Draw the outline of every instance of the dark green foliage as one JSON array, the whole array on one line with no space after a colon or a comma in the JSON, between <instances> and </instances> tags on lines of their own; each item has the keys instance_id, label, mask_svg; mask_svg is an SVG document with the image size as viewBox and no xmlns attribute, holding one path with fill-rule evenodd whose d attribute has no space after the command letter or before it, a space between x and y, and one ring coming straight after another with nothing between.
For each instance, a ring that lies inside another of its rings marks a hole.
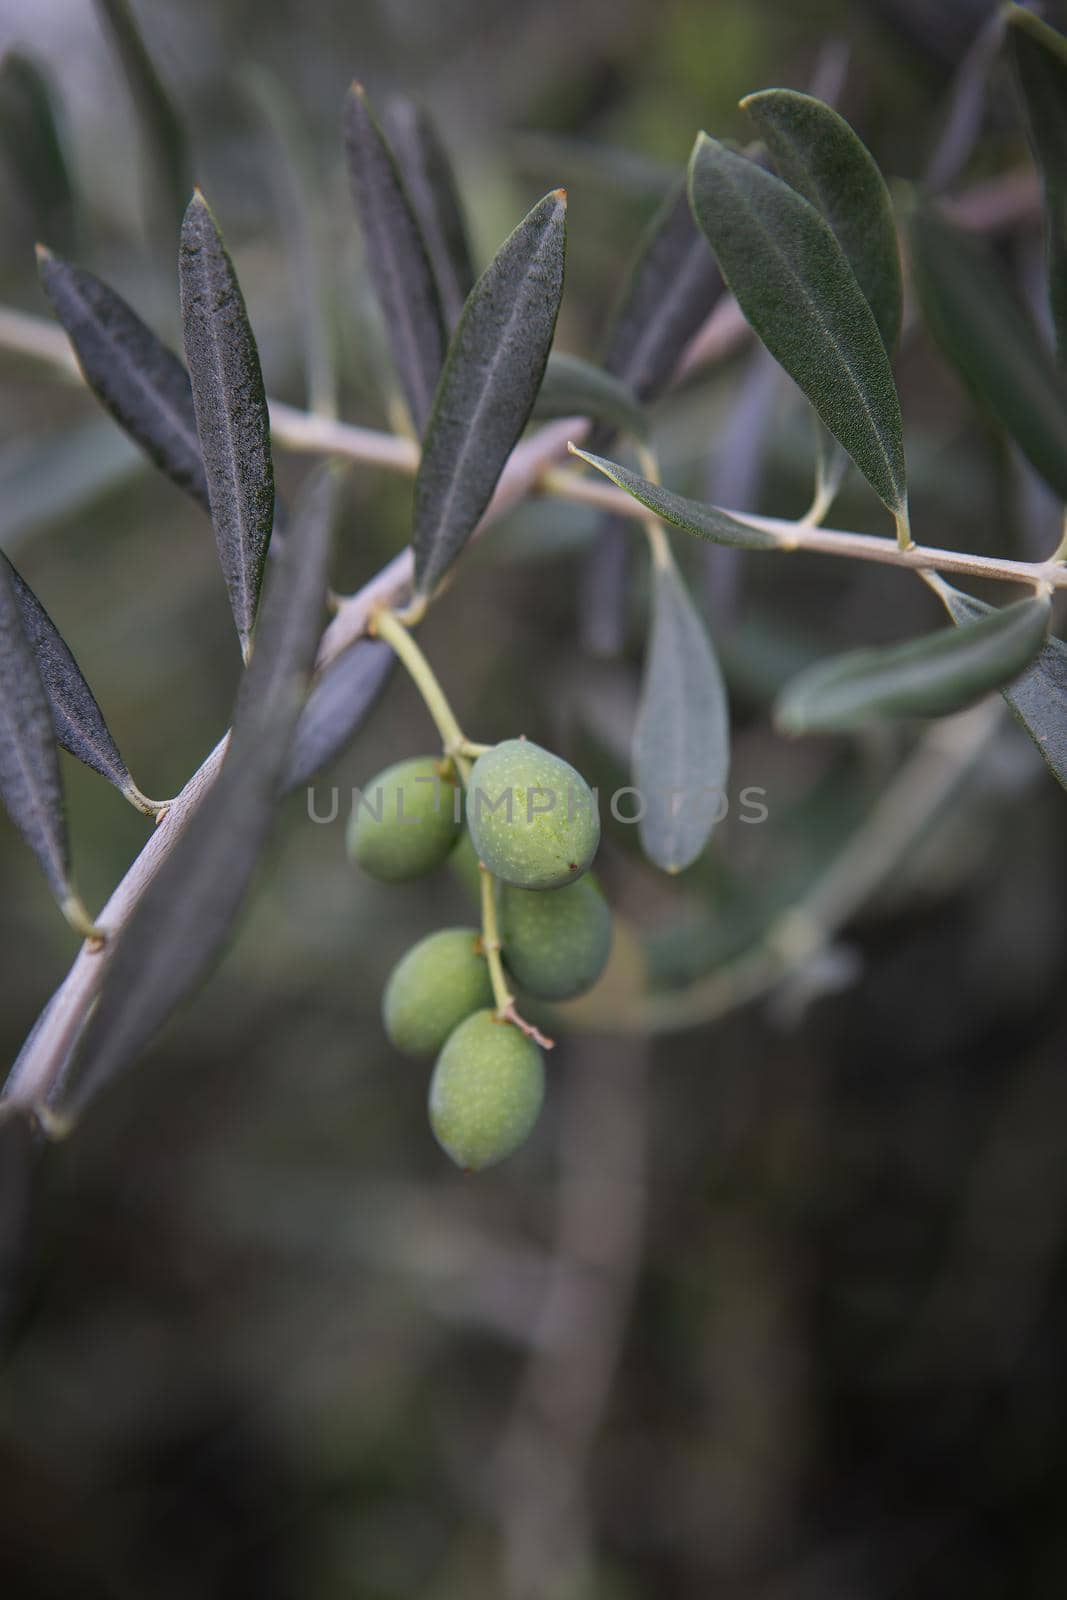
<instances>
[{"instance_id":1,"label":"dark green foliage","mask_svg":"<svg viewBox=\"0 0 1067 1600\"><path fill-rule=\"evenodd\" d=\"M649 418L628 387L603 369L572 355L553 353L550 357L533 412L534 417L540 419L570 416L587 416L612 425L612 429L627 432L637 439L646 441L649 430Z\"/></svg>"},{"instance_id":2,"label":"dark green foliage","mask_svg":"<svg viewBox=\"0 0 1067 1600\"><path fill-rule=\"evenodd\" d=\"M1007 34L1024 104L1030 141L1043 180L1050 301L1061 362L1067 359L1067 39L1031 12L1013 4L1007 8Z\"/></svg>"},{"instance_id":3,"label":"dark green foliage","mask_svg":"<svg viewBox=\"0 0 1067 1600\"><path fill-rule=\"evenodd\" d=\"M964 708L1018 677L1044 644L1051 606L1046 596L1014 603L956 631L943 631L887 649L857 651L818 664L790 683L778 703L775 717L781 730L791 734L852 729L878 717L947 715Z\"/></svg>"},{"instance_id":4,"label":"dark green foliage","mask_svg":"<svg viewBox=\"0 0 1067 1600\"><path fill-rule=\"evenodd\" d=\"M475 277L466 218L451 163L432 120L424 109L405 96L394 96L387 104L382 121L406 191L419 224L432 268L447 329L455 327Z\"/></svg>"},{"instance_id":5,"label":"dark green foliage","mask_svg":"<svg viewBox=\"0 0 1067 1600\"><path fill-rule=\"evenodd\" d=\"M95 0L96 7L112 39L129 87L156 172L149 186L149 194L155 201L159 214L176 233L192 186L192 168L182 121L146 47L129 0Z\"/></svg>"},{"instance_id":6,"label":"dark green foliage","mask_svg":"<svg viewBox=\"0 0 1067 1600\"><path fill-rule=\"evenodd\" d=\"M891 352L899 336L902 305L902 284L896 228L889 192L873 158L843 116L814 96L784 89L771 89L747 96L741 103L756 124L781 176L816 206L831 227L870 307L887 350Z\"/></svg>"},{"instance_id":7,"label":"dark green foliage","mask_svg":"<svg viewBox=\"0 0 1067 1600\"><path fill-rule=\"evenodd\" d=\"M677 495L625 467L574 447L573 453L602 473L620 488L665 521L710 542L744 549L763 550L778 548L778 541L773 533L750 525L715 507Z\"/></svg>"},{"instance_id":8,"label":"dark green foliage","mask_svg":"<svg viewBox=\"0 0 1067 1600\"><path fill-rule=\"evenodd\" d=\"M910 244L914 280L925 320L947 359L955 367L986 410L1000 424L1061 498L1067 500L1067 384L986 246L930 208L918 208L910 224Z\"/></svg>"},{"instance_id":9,"label":"dark green foliage","mask_svg":"<svg viewBox=\"0 0 1067 1600\"><path fill-rule=\"evenodd\" d=\"M183 364L113 289L87 270L65 262L44 248L38 252L41 281L56 315L68 335L88 385L107 410L158 467L210 513L210 503L189 376Z\"/></svg>"},{"instance_id":10,"label":"dark green foliage","mask_svg":"<svg viewBox=\"0 0 1067 1600\"><path fill-rule=\"evenodd\" d=\"M425 429L445 354L446 339L443 312L425 240L395 158L376 119L361 84L353 84L346 103L344 129L349 172L364 239L367 261L378 299L396 373L415 428L421 434Z\"/></svg>"},{"instance_id":11,"label":"dark green foliage","mask_svg":"<svg viewBox=\"0 0 1067 1600\"><path fill-rule=\"evenodd\" d=\"M715 250L720 266L745 315L769 349L810 400L828 429L836 437L895 516L906 508L906 484L899 403L886 350L872 312L833 232L809 201L754 162L701 133L690 161L690 197L695 216Z\"/></svg>"},{"instance_id":12,"label":"dark green foliage","mask_svg":"<svg viewBox=\"0 0 1067 1600\"><path fill-rule=\"evenodd\" d=\"M63 135L58 121L59 101L45 71L32 58L11 49L0 64L0 143L27 203L32 209L38 237L45 237L63 249L73 249L77 231L76 204Z\"/></svg>"},{"instance_id":13,"label":"dark green foliage","mask_svg":"<svg viewBox=\"0 0 1067 1600\"><path fill-rule=\"evenodd\" d=\"M137 793L125 764L107 726L102 713L71 652L40 602L12 565L0 554L0 563L5 567L48 702L57 741L67 751L132 798Z\"/></svg>"},{"instance_id":14,"label":"dark green foliage","mask_svg":"<svg viewBox=\"0 0 1067 1600\"><path fill-rule=\"evenodd\" d=\"M268 408L258 353L236 274L207 203L198 191L188 207L182 229L179 261L184 335L199 437L219 555L240 640L247 658L274 515L274 483Z\"/></svg>"},{"instance_id":15,"label":"dark green foliage","mask_svg":"<svg viewBox=\"0 0 1067 1600\"><path fill-rule=\"evenodd\" d=\"M59 904L66 905L73 896L70 880L70 856L55 736L49 703L23 622L11 566L0 560L0 795L9 815L37 857Z\"/></svg>"},{"instance_id":16,"label":"dark green foliage","mask_svg":"<svg viewBox=\"0 0 1067 1600\"><path fill-rule=\"evenodd\" d=\"M531 414L545 370L562 294L566 230L566 202L562 190L546 195L509 236L470 293L450 346L425 435L423 454L415 486L413 542L417 594L429 596L455 561L487 506L505 464Z\"/></svg>"}]
</instances>

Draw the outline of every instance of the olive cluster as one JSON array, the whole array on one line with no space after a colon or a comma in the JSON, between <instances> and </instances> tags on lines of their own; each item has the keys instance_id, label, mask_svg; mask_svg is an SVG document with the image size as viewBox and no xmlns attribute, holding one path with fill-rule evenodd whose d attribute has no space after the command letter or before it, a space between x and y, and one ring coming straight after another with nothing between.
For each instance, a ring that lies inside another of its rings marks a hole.
<instances>
[{"instance_id":1,"label":"olive cluster","mask_svg":"<svg viewBox=\"0 0 1067 1600\"><path fill-rule=\"evenodd\" d=\"M544 1063L534 1030L521 1021L509 990L511 981L534 1000L562 1001L591 988L608 962L613 919L602 893L587 873L600 841L595 796L575 768L525 738L509 740L483 751L468 770L450 758L418 757L390 766L365 787L348 826L348 853L364 870L387 882L403 882L422 876L452 857L460 874L478 885L483 927L449 927L426 936L404 955L387 980L382 1007L385 1030L396 1048L415 1057L436 1058L429 1089L429 1120L439 1143L461 1168L477 1171L505 1158L525 1141L538 1118L544 1095Z\"/></svg>"}]
</instances>

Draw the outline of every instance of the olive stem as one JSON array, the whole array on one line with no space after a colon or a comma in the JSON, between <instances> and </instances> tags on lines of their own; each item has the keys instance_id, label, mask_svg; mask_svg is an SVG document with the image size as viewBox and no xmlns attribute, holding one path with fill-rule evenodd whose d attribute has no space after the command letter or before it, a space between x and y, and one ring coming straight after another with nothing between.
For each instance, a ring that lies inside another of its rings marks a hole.
<instances>
[{"instance_id":1,"label":"olive stem","mask_svg":"<svg viewBox=\"0 0 1067 1600\"><path fill-rule=\"evenodd\" d=\"M461 763L468 743L448 700L428 660L408 629L395 613L385 607L373 612L369 631L391 647L406 669L419 692L440 735L445 754L452 758L463 775Z\"/></svg>"},{"instance_id":2,"label":"olive stem","mask_svg":"<svg viewBox=\"0 0 1067 1600\"><path fill-rule=\"evenodd\" d=\"M519 1015L514 995L510 992L501 957L501 942L493 875L484 863L480 862L481 885L482 949L488 964L497 1019L512 1024L545 1049L553 1048L555 1042Z\"/></svg>"}]
</instances>

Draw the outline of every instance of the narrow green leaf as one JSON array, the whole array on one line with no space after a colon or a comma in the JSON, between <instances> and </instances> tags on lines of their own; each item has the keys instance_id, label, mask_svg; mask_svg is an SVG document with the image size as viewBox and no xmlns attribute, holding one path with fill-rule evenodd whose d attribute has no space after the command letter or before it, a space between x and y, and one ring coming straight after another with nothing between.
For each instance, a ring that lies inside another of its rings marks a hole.
<instances>
[{"instance_id":1,"label":"narrow green leaf","mask_svg":"<svg viewBox=\"0 0 1067 1600\"><path fill-rule=\"evenodd\" d=\"M415 485L413 540L416 594L429 596L454 562L488 504L506 462L529 419L544 374L562 294L566 237L566 198L562 189L545 196L505 241L469 295L448 352L425 435L423 453Z\"/></svg>"},{"instance_id":2,"label":"narrow green leaf","mask_svg":"<svg viewBox=\"0 0 1067 1600\"><path fill-rule=\"evenodd\" d=\"M753 550L779 548L778 541L772 533L739 520L719 508L680 496L618 464L572 446L571 451L663 520L711 543Z\"/></svg>"},{"instance_id":3,"label":"narrow green leaf","mask_svg":"<svg viewBox=\"0 0 1067 1600\"><path fill-rule=\"evenodd\" d=\"M59 126L59 104L57 95L43 69L29 57L17 51L9 51L0 64L0 137L36 223L38 236L45 236L66 248L73 248L77 227L76 204L66 153L64 135Z\"/></svg>"},{"instance_id":4,"label":"narrow green leaf","mask_svg":"<svg viewBox=\"0 0 1067 1600\"><path fill-rule=\"evenodd\" d=\"M142 800L108 728L98 704L62 636L28 584L6 558L0 554L0 563L6 570L50 709L55 735L60 746L109 781L136 805Z\"/></svg>"},{"instance_id":5,"label":"narrow green leaf","mask_svg":"<svg viewBox=\"0 0 1067 1600\"><path fill-rule=\"evenodd\" d=\"M118 55L159 180L150 190L168 227L177 228L181 221L192 182L192 171L184 127L173 102L156 69L128 0L96 0L97 9Z\"/></svg>"},{"instance_id":6,"label":"narrow green leaf","mask_svg":"<svg viewBox=\"0 0 1067 1600\"><path fill-rule=\"evenodd\" d=\"M986 410L1012 438L1061 499L1067 500L1067 384L985 246L930 209L918 208L910 221L910 237L913 277L926 323L949 362L956 368Z\"/></svg>"},{"instance_id":7,"label":"narrow green leaf","mask_svg":"<svg viewBox=\"0 0 1067 1600\"><path fill-rule=\"evenodd\" d=\"M277 200L277 210L282 225L293 295L298 311L303 340L308 408L316 415L335 418L338 412L333 289L326 267L328 252L320 200L315 188L315 165L306 132L286 86L267 69L250 65L241 75L250 102L269 137L270 174Z\"/></svg>"},{"instance_id":8,"label":"narrow green leaf","mask_svg":"<svg viewBox=\"0 0 1067 1600\"><path fill-rule=\"evenodd\" d=\"M41 282L58 319L68 335L89 388L130 437L171 480L210 512L210 503L189 376L183 364L115 291L87 270L70 264L39 246L38 259Z\"/></svg>"},{"instance_id":9,"label":"narrow green leaf","mask_svg":"<svg viewBox=\"0 0 1067 1600\"><path fill-rule=\"evenodd\" d=\"M432 120L423 108L404 96L396 96L386 104L383 120L388 139L421 230L435 276L442 310L449 331L454 328L475 278L466 218L451 163Z\"/></svg>"},{"instance_id":10,"label":"narrow green leaf","mask_svg":"<svg viewBox=\"0 0 1067 1600\"><path fill-rule=\"evenodd\" d=\"M831 229L808 200L756 164L701 133L690 161L690 197L695 217L711 243L725 277L745 315L768 348L810 400L832 434L839 440L895 517L906 512L906 478L899 404L886 350L872 312Z\"/></svg>"},{"instance_id":11,"label":"narrow green leaf","mask_svg":"<svg viewBox=\"0 0 1067 1600\"><path fill-rule=\"evenodd\" d=\"M621 379L641 401L655 400L670 379L687 344L713 310L723 291L722 277L690 210L685 178L678 180L643 234L617 302L610 316L600 359L603 368Z\"/></svg>"},{"instance_id":12,"label":"narrow green leaf","mask_svg":"<svg viewBox=\"0 0 1067 1600\"><path fill-rule=\"evenodd\" d=\"M392 676L397 659L390 647L378 639L361 638L330 663L315 680L297 723L283 786L286 792L299 788L342 753L374 707Z\"/></svg>"},{"instance_id":13,"label":"narrow green leaf","mask_svg":"<svg viewBox=\"0 0 1067 1600\"><path fill-rule=\"evenodd\" d=\"M314 656L324 603L327 563L336 498L334 472L320 468L301 492L277 560L272 563L255 650L241 686L230 745L217 780L191 819L115 942L97 1007L85 1030L73 1065L67 1110L76 1115L97 1090L144 1049L177 1006L204 979L223 947L266 846L279 801L279 785Z\"/></svg>"},{"instance_id":14,"label":"narrow green leaf","mask_svg":"<svg viewBox=\"0 0 1067 1600\"><path fill-rule=\"evenodd\" d=\"M37 857L57 901L72 924L89 923L70 881L70 855L57 750L49 704L29 639L26 634L9 563L0 560L0 796L12 820Z\"/></svg>"},{"instance_id":15,"label":"narrow green leaf","mask_svg":"<svg viewBox=\"0 0 1067 1600\"><path fill-rule=\"evenodd\" d=\"M1025 111L1030 143L1043 181L1050 300L1060 361L1067 362L1067 39L1031 12L1014 5L1007 11L1008 37Z\"/></svg>"},{"instance_id":16,"label":"narrow green leaf","mask_svg":"<svg viewBox=\"0 0 1067 1600\"><path fill-rule=\"evenodd\" d=\"M891 352L899 336L902 300L901 270L896 228L888 189L874 159L846 120L834 109L810 95L787 89L771 89L747 96L740 103L754 121L781 176L819 210L832 229L872 311L886 349Z\"/></svg>"},{"instance_id":17,"label":"narrow green leaf","mask_svg":"<svg viewBox=\"0 0 1067 1600\"><path fill-rule=\"evenodd\" d=\"M368 262L398 378L415 428L421 434L426 426L445 355L446 339L443 314L427 245L395 158L360 84L353 84L346 102L344 130L350 180L362 229Z\"/></svg>"},{"instance_id":18,"label":"narrow green leaf","mask_svg":"<svg viewBox=\"0 0 1067 1600\"><path fill-rule=\"evenodd\" d=\"M627 385L601 368L578 357L554 352L549 357L543 381L534 406L533 416L539 420L569 416L588 417L604 422L642 442L648 439L649 419L643 407Z\"/></svg>"},{"instance_id":19,"label":"narrow green leaf","mask_svg":"<svg viewBox=\"0 0 1067 1600\"><path fill-rule=\"evenodd\" d=\"M1048 636L1030 665L1011 683L1000 690L1014 716L1033 741L1049 769L1062 786L1067 787L1067 647L1059 638ZM943 597L950 616L959 626L966 626L989 615L994 608L945 584Z\"/></svg>"},{"instance_id":20,"label":"narrow green leaf","mask_svg":"<svg viewBox=\"0 0 1067 1600\"><path fill-rule=\"evenodd\" d=\"M182 229L179 263L184 339L213 523L230 601L244 653L248 655L274 513L274 483L268 408L258 353L237 278L213 216L199 190L188 207Z\"/></svg>"},{"instance_id":21,"label":"narrow green leaf","mask_svg":"<svg viewBox=\"0 0 1067 1600\"><path fill-rule=\"evenodd\" d=\"M648 857L668 873L680 872L699 856L722 812L729 766L729 712L720 670L707 632L670 557L653 561L651 630L633 747L633 782L645 810L640 823L641 844Z\"/></svg>"},{"instance_id":22,"label":"narrow green leaf","mask_svg":"<svg viewBox=\"0 0 1067 1600\"><path fill-rule=\"evenodd\" d=\"M1008 606L955 631L945 630L889 648L852 652L818 664L802 673L787 686L776 707L776 723L787 734L848 730L882 718L944 716L963 709L1018 677L1045 643L1051 608L1047 597L1034 597Z\"/></svg>"}]
</instances>

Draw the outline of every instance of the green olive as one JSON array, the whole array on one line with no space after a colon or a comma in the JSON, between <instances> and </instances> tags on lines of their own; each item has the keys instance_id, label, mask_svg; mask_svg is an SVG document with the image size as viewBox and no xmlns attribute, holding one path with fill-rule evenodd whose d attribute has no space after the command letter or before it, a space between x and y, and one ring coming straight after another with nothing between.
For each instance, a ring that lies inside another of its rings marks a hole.
<instances>
[{"instance_id":1,"label":"green olive","mask_svg":"<svg viewBox=\"0 0 1067 1600\"><path fill-rule=\"evenodd\" d=\"M457 1025L468 1015L492 1003L492 988L477 929L460 927L441 930L422 939L409 950L392 971L383 993L382 1014L386 1033L396 1048L415 1057L435 1056Z\"/></svg>"},{"instance_id":2,"label":"green olive","mask_svg":"<svg viewBox=\"0 0 1067 1600\"><path fill-rule=\"evenodd\" d=\"M502 939L507 966L517 981L530 994L546 1000L563 1000L575 997L592 987L606 967L612 944L612 915L596 882L588 876L573 885L551 892L504 887L501 897Z\"/></svg>"},{"instance_id":3,"label":"green olive","mask_svg":"<svg viewBox=\"0 0 1067 1600\"><path fill-rule=\"evenodd\" d=\"M459 841L449 857L449 870L460 886L472 900L475 906L481 905L481 872L479 860L468 829L464 826Z\"/></svg>"},{"instance_id":4,"label":"green olive","mask_svg":"<svg viewBox=\"0 0 1067 1600\"><path fill-rule=\"evenodd\" d=\"M416 878L438 867L450 853L461 832L456 782L450 765L428 755L403 761L387 768L362 789L349 821L347 840L349 856L373 876L387 882L401 882Z\"/></svg>"},{"instance_id":5,"label":"green olive","mask_svg":"<svg viewBox=\"0 0 1067 1600\"><path fill-rule=\"evenodd\" d=\"M429 1116L435 1137L454 1162L466 1171L479 1171L506 1158L525 1142L537 1120L544 1097L544 1067L540 1049L512 1023L499 1020L490 1009L481 1010L466 1018L449 1036L436 1062L429 1090Z\"/></svg>"},{"instance_id":6,"label":"green olive","mask_svg":"<svg viewBox=\"0 0 1067 1600\"><path fill-rule=\"evenodd\" d=\"M492 873L506 883L525 889L553 889L576 881L589 866L599 844L600 826L595 797L583 778L569 763L524 738L504 741L479 757L472 770L467 797L467 820L475 850Z\"/></svg>"}]
</instances>

